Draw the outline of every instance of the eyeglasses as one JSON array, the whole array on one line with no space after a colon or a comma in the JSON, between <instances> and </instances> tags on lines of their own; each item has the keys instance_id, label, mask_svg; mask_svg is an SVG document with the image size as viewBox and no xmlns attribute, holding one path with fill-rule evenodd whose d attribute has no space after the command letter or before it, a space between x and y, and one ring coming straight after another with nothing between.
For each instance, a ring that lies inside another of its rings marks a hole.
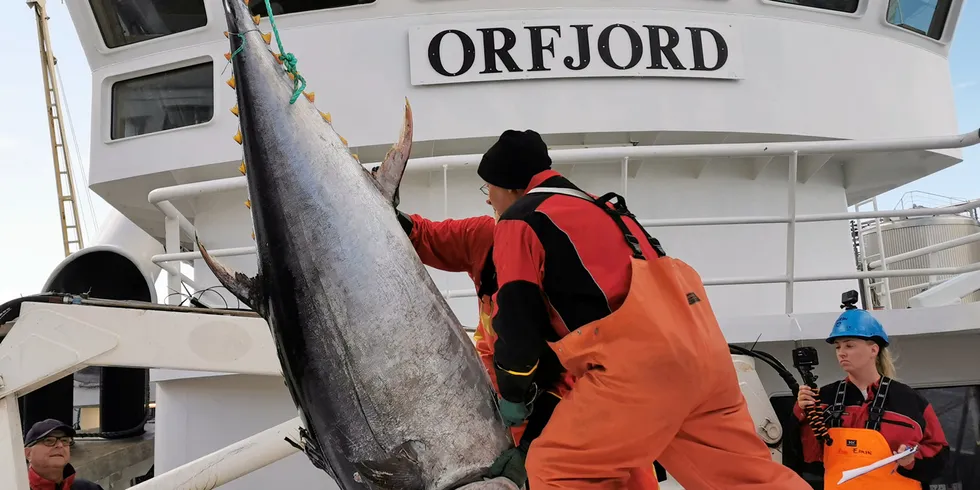
<instances>
[{"instance_id":1,"label":"eyeglasses","mask_svg":"<svg viewBox=\"0 0 980 490\"><path fill-rule=\"evenodd\" d=\"M490 195L489 194L489 189L488 185L490 184L484 184L484 185L480 187L480 191L486 196Z\"/></svg>"},{"instance_id":2,"label":"eyeglasses","mask_svg":"<svg viewBox=\"0 0 980 490\"><path fill-rule=\"evenodd\" d=\"M35 444L42 444L48 447L55 447L59 441L66 447L70 447L74 446L74 438L66 436L60 437L52 437L46 437L36 442Z\"/></svg>"}]
</instances>

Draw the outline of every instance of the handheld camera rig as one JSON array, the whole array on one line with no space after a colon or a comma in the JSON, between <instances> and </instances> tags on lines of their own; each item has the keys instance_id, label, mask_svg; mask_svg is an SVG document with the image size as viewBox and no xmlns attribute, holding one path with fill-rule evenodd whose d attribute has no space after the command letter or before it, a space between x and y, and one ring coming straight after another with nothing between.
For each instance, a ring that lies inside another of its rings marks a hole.
<instances>
[{"instance_id":1,"label":"handheld camera rig","mask_svg":"<svg viewBox=\"0 0 980 490\"><path fill-rule=\"evenodd\" d=\"M818 388L816 381L819 377L813 373L813 368L819 365L818 354L815 348L807 346L799 346L792 351L794 367L801 373L804 384L814 390ZM829 431L822 416L814 404L803 410L809 424L818 441L829 446L833 444L833 440L829 435ZM841 309L848 310L857 309L856 305L859 299L858 292L854 290L850 290L843 293L841 297Z\"/></svg>"}]
</instances>

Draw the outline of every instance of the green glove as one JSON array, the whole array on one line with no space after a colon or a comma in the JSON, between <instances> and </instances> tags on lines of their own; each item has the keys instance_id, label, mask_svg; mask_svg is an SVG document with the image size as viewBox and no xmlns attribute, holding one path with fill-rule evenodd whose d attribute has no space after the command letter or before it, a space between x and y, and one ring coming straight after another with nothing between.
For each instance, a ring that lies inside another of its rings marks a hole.
<instances>
[{"instance_id":1,"label":"green glove","mask_svg":"<svg viewBox=\"0 0 980 490\"><path fill-rule=\"evenodd\" d=\"M522 425L530 414L525 404L512 402L505 399L499 399L499 410L504 422L508 427L512 427Z\"/></svg>"},{"instance_id":2,"label":"green glove","mask_svg":"<svg viewBox=\"0 0 980 490\"><path fill-rule=\"evenodd\" d=\"M522 449L515 447L507 450L500 455L490 467L490 477L494 478L502 476L510 480L520 487L524 485L527 479L525 464L526 455Z\"/></svg>"}]
</instances>

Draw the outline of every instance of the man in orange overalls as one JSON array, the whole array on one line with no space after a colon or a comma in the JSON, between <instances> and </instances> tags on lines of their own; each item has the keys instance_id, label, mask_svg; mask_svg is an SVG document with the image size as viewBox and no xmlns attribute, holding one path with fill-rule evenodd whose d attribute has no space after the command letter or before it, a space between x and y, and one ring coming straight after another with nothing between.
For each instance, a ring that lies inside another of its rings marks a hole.
<instances>
[{"instance_id":1,"label":"man in orange overalls","mask_svg":"<svg viewBox=\"0 0 980 490\"><path fill-rule=\"evenodd\" d=\"M690 266L665 254L658 241L649 236L620 201L613 206L614 193L598 199L581 191L552 169L546 145L536 132L507 130L486 153L477 170L489 188L489 198L500 219L495 228L493 257L499 284L492 324L498 336L493 353L503 417L516 424L529 414L527 406L541 362L541 346L549 345L576 381L571 391L560 401L543 432L529 447L526 464L530 489L622 489L631 471L657 459L686 489L763 490L809 490L810 486L790 469L773 461L763 441L757 436L738 383L727 344L713 314L700 277ZM519 447L501 456L505 460L520 459Z\"/></svg>"},{"instance_id":2,"label":"man in orange overalls","mask_svg":"<svg viewBox=\"0 0 980 490\"><path fill-rule=\"evenodd\" d=\"M398 211L398 219L413 245L423 264L443 271L468 273L477 291L480 315L474 338L477 350L490 376L493 387L497 389L496 373L493 367L493 347L497 337L491 326L490 315L493 310L492 296L497 290L496 273L492 259L493 239L495 219L488 216L433 221L416 214L411 215ZM542 392L534 404L534 411L528 419L510 428L516 445L526 449L541 432L562 395L567 393L573 380L561 367L554 352L542 345L542 367L537 382L544 387L553 387ZM631 475L627 488L631 490L655 490L659 489L658 478L653 469L648 467ZM512 474L502 474L517 480L523 479ZM517 474L523 473L523 469L518 469Z\"/></svg>"}]
</instances>

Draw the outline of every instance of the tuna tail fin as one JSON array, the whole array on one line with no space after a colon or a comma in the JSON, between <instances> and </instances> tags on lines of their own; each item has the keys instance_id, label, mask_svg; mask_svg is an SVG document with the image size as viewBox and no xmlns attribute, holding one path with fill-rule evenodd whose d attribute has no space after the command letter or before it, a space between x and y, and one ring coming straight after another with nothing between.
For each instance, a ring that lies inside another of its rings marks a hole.
<instances>
[{"instance_id":1,"label":"tuna tail fin","mask_svg":"<svg viewBox=\"0 0 980 490\"><path fill-rule=\"evenodd\" d=\"M358 462L354 464L359 476L367 480L378 487L385 490L420 490L425 487L421 469L419 465L417 455L412 446L412 441L408 441L395 448L389 458L379 462L370 460Z\"/></svg>"},{"instance_id":2,"label":"tuna tail fin","mask_svg":"<svg viewBox=\"0 0 980 490\"><path fill-rule=\"evenodd\" d=\"M195 240L205 262L221 284L236 296L236 297L263 317L265 313L256 308L261 306L261 304L257 280L242 273L233 270L222 264L210 255L207 250L200 241L199 237L195 234Z\"/></svg>"},{"instance_id":3,"label":"tuna tail fin","mask_svg":"<svg viewBox=\"0 0 980 490\"><path fill-rule=\"evenodd\" d=\"M403 127L398 140L387 153L385 159L376 172L372 172L381 191L385 196L396 208L398 204L398 189L411 152L413 133L413 120L411 107L406 97Z\"/></svg>"}]
</instances>

